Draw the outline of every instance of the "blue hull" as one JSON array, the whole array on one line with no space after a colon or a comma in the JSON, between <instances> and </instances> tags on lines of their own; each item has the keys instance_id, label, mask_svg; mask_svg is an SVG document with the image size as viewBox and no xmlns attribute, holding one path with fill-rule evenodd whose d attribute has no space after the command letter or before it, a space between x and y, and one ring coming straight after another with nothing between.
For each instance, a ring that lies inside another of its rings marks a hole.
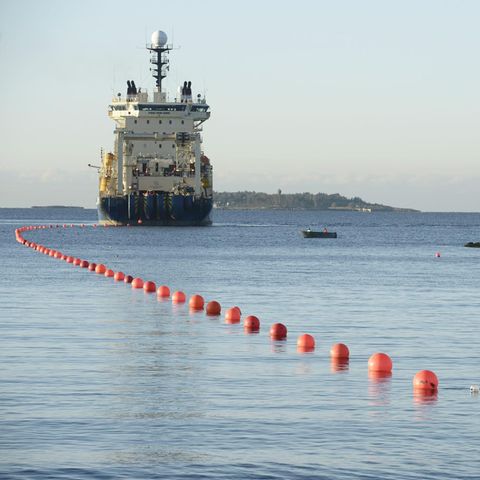
<instances>
[{"instance_id":1,"label":"blue hull","mask_svg":"<svg viewBox=\"0 0 480 480\"><path fill-rule=\"evenodd\" d=\"M145 195L132 194L119 197L104 197L99 199L98 206L99 222L103 224L159 226L202 226L211 224L210 215L213 204L212 198L196 198L192 195L176 195L164 192L158 192L153 194Z\"/></svg>"}]
</instances>

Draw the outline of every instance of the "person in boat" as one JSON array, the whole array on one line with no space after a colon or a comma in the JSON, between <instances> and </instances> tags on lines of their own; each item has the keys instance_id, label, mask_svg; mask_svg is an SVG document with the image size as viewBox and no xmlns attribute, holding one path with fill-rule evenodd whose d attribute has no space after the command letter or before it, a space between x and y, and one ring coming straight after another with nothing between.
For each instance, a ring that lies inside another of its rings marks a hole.
<instances>
[{"instance_id":1,"label":"person in boat","mask_svg":"<svg viewBox=\"0 0 480 480\"><path fill-rule=\"evenodd\" d=\"M323 233L327 234L328 232L328 231L327 227L324 227L323 232Z\"/></svg>"}]
</instances>

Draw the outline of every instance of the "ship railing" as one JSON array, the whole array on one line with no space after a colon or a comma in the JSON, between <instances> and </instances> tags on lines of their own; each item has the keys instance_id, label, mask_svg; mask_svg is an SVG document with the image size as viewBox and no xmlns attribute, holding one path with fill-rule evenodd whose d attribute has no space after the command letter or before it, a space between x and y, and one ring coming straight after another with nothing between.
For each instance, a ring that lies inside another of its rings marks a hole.
<instances>
[{"instance_id":1,"label":"ship railing","mask_svg":"<svg viewBox=\"0 0 480 480\"><path fill-rule=\"evenodd\" d=\"M141 103L147 103L152 100L147 90L142 91L135 94L128 94L126 95L118 94L112 98L112 104L136 102ZM164 103L166 99L159 103Z\"/></svg>"},{"instance_id":2,"label":"ship railing","mask_svg":"<svg viewBox=\"0 0 480 480\"><path fill-rule=\"evenodd\" d=\"M195 176L195 172L185 172L179 171L166 173L162 175L158 175L158 172L145 172L139 171L138 173L134 173L134 177L167 177L188 178L194 178Z\"/></svg>"},{"instance_id":3,"label":"ship railing","mask_svg":"<svg viewBox=\"0 0 480 480\"><path fill-rule=\"evenodd\" d=\"M148 101L148 96L147 92L140 92L139 94L135 95L125 95L127 96L118 95L112 98L112 103L116 103L135 102L144 102Z\"/></svg>"}]
</instances>

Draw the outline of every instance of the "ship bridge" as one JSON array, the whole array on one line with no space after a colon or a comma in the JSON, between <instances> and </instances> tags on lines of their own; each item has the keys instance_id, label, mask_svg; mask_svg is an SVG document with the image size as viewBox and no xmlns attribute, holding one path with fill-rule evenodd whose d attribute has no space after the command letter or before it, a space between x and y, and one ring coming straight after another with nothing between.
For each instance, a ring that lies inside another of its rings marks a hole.
<instances>
[{"instance_id":1,"label":"ship bridge","mask_svg":"<svg viewBox=\"0 0 480 480\"><path fill-rule=\"evenodd\" d=\"M198 98L198 103L168 102L158 103L152 102L148 102L148 95L146 91L143 98L128 99L121 96L114 98L109 106L109 116L114 120L129 116L163 116L170 117L174 116L185 117L190 117L194 120L206 120L210 117L209 106L206 102L205 98Z\"/></svg>"}]
</instances>

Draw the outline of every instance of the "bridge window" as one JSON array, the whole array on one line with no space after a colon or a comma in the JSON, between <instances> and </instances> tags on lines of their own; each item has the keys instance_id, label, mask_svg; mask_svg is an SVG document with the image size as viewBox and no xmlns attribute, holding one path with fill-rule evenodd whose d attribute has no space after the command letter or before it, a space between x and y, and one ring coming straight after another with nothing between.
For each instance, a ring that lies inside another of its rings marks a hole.
<instances>
[{"instance_id":1,"label":"bridge window","mask_svg":"<svg viewBox=\"0 0 480 480\"><path fill-rule=\"evenodd\" d=\"M186 108L186 104L180 105L162 105L142 104L138 104L138 106L136 105L135 107L141 110L150 111L158 111L169 112L184 111Z\"/></svg>"},{"instance_id":2,"label":"bridge window","mask_svg":"<svg viewBox=\"0 0 480 480\"><path fill-rule=\"evenodd\" d=\"M191 111L206 112L208 110L209 106L192 106L191 109Z\"/></svg>"}]
</instances>

